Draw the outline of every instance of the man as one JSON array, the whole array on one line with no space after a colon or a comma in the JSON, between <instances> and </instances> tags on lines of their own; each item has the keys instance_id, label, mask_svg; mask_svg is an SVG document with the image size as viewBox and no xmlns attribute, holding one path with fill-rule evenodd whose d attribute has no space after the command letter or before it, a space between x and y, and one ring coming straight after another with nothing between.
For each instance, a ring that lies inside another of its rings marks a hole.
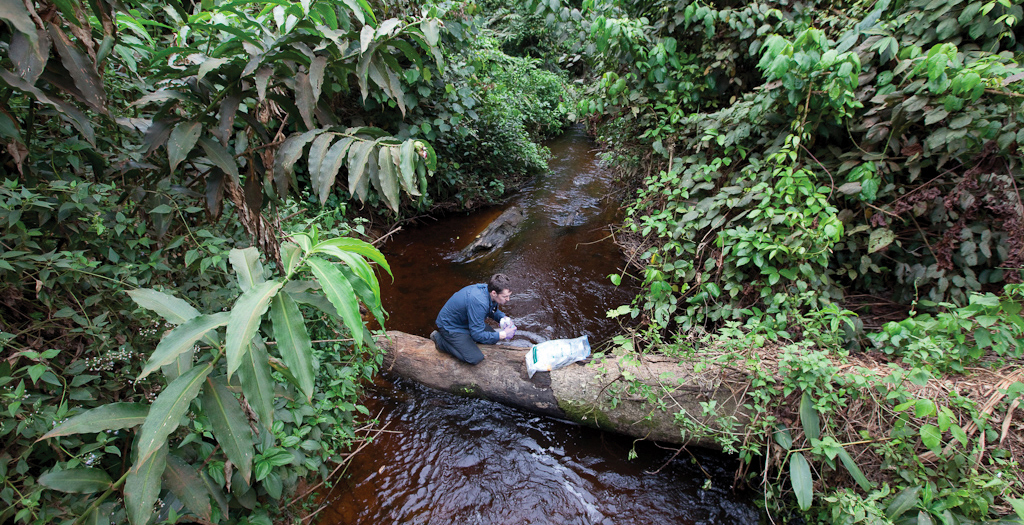
<instances>
[{"instance_id":1,"label":"man","mask_svg":"<svg viewBox=\"0 0 1024 525\"><path fill-rule=\"evenodd\" d=\"M507 303L511 295L509 278L503 274L493 274L486 285L482 283L467 286L455 293L446 303L436 318L437 329L430 336L438 350L449 354L464 362L475 365L485 358L477 343L492 345L503 339L511 340L517 330L510 318L497 308ZM499 323L500 330L496 331L488 327L485 321L485 317L490 317Z\"/></svg>"}]
</instances>

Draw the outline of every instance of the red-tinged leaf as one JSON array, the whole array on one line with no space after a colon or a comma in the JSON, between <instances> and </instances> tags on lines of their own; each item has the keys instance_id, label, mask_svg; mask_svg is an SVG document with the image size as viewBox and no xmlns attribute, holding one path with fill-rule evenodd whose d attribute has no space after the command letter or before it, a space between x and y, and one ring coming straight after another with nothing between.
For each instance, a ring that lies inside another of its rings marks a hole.
<instances>
[{"instance_id":1,"label":"red-tinged leaf","mask_svg":"<svg viewBox=\"0 0 1024 525\"><path fill-rule=\"evenodd\" d=\"M391 147L380 147L378 155L378 176L379 184L386 202L393 211L397 212L400 203L399 198L399 185L398 174L394 160L390 152Z\"/></svg>"},{"instance_id":2,"label":"red-tinged leaf","mask_svg":"<svg viewBox=\"0 0 1024 525\"><path fill-rule=\"evenodd\" d=\"M192 400L196 398L207 376L212 369L212 363L206 363L190 370L170 383L157 397L153 403L139 433L137 444L138 455L136 466L144 463L149 457L166 444L167 437L178 427L181 419L187 411Z\"/></svg>"},{"instance_id":3,"label":"red-tinged leaf","mask_svg":"<svg viewBox=\"0 0 1024 525\"><path fill-rule=\"evenodd\" d=\"M155 502L159 496L162 486L162 479L168 453L167 442L161 442L160 446L144 457L140 455L138 460L129 471L124 486L124 501L129 520L132 525L146 525L151 522Z\"/></svg>"},{"instance_id":4,"label":"red-tinged leaf","mask_svg":"<svg viewBox=\"0 0 1024 525\"><path fill-rule=\"evenodd\" d=\"M235 396L227 387L222 378L207 378L207 383L204 389L202 399L203 410L209 419L213 428L214 436L229 459L239 471L248 483L251 479L252 465L254 456L252 431L242 408Z\"/></svg>"},{"instance_id":5,"label":"red-tinged leaf","mask_svg":"<svg viewBox=\"0 0 1024 525\"><path fill-rule=\"evenodd\" d=\"M287 182L294 172L294 164L301 156L306 145L318 135L324 131L317 129L300 134L296 133L287 138L276 153L275 160L274 175L275 183L278 187L287 186Z\"/></svg>"},{"instance_id":6,"label":"red-tinged leaf","mask_svg":"<svg viewBox=\"0 0 1024 525\"><path fill-rule=\"evenodd\" d=\"M42 436L39 440L55 437L77 434L102 432L108 430L115 430L135 427L144 423L150 409L149 404L120 402L100 406L89 410L70 418Z\"/></svg>"},{"instance_id":7,"label":"red-tinged leaf","mask_svg":"<svg viewBox=\"0 0 1024 525\"><path fill-rule=\"evenodd\" d=\"M366 141L358 141L350 147L348 156L349 182L348 189L351 194L360 200L364 203L368 194L369 180L367 165L370 154L374 147L374 143Z\"/></svg>"},{"instance_id":8,"label":"red-tinged leaf","mask_svg":"<svg viewBox=\"0 0 1024 525\"><path fill-rule=\"evenodd\" d=\"M35 85L45 68L50 52L51 43L48 33L44 31L37 31L32 26L32 32L28 34L19 31L12 34L9 49L9 57L14 64L17 72L28 84ZM0 13L4 10L2 3L10 0L0 0Z\"/></svg>"},{"instance_id":9,"label":"red-tinged leaf","mask_svg":"<svg viewBox=\"0 0 1024 525\"><path fill-rule=\"evenodd\" d=\"M344 323L349 329L353 337L356 347L362 346L363 332L363 326L358 307L358 302L351 285L338 269L325 260L314 257L310 257L307 261L312 271L317 278L327 297L338 311Z\"/></svg>"},{"instance_id":10,"label":"red-tinged leaf","mask_svg":"<svg viewBox=\"0 0 1024 525\"><path fill-rule=\"evenodd\" d=\"M59 26L49 23L47 29L53 45L53 49L59 56L63 65L77 89L77 93L70 93L97 112L108 116L107 99L102 80L97 73L95 65L89 57L78 50Z\"/></svg>"},{"instance_id":11,"label":"red-tinged leaf","mask_svg":"<svg viewBox=\"0 0 1024 525\"><path fill-rule=\"evenodd\" d=\"M68 470L47 472L38 477L38 482L48 488L67 493L87 494L105 491L112 486L112 479L105 471L94 468L78 468Z\"/></svg>"},{"instance_id":12,"label":"red-tinged leaf","mask_svg":"<svg viewBox=\"0 0 1024 525\"><path fill-rule=\"evenodd\" d=\"M170 169L173 172L180 163L185 160L196 144L202 128L199 122L186 121L176 125L171 133L167 144Z\"/></svg>"},{"instance_id":13,"label":"red-tinged leaf","mask_svg":"<svg viewBox=\"0 0 1024 525\"><path fill-rule=\"evenodd\" d=\"M317 366L312 351L311 341L306 329L305 321L299 308L288 294L278 294L274 299L271 305L271 318L278 350L285 364L289 369L297 382L297 386L309 403L312 399Z\"/></svg>"},{"instance_id":14,"label":"red-tinged leaf","mask_svg":"<svg viewBox=\"0 0 1024 525\"><path fill-rule=\"evenodd\" d=\"M280 281L272 280L257 285L241 295L229 313L230 318L227 326L225 350L229 377L238 369L253 337L256 333L262 317L266 312L272 299L284 284Z\"/></svg>"},{"instance_id":15,"label":"red-tinged leaf","mask_svg":"<svg viewBox=\"0 0 1024 525\"><path fill-rule=\"evenodd\" d=\"M167 332L158 344L156 349L141 372L138 379L144 378L160 367L173 363L181 353L192 349L195 344L210 332L228 324L230 318L228 312L219 312L214 314L198 316Z\"/></svg>"},{"instance_id":16,"label":"red-tinged leaf","mask_svg":"<svg viewBox=\"0 0 1024 525\"><path fill-rule=\"evenodd\" d=\"M237 112L242 98L236 94L231 94L225 96L220 106L220 110L218 132L221 145L227 148L228 144L233 132L233 128Z\"/></svg>"},{"instance_id":17,"label":"red-tinged leaf","mask_svg":"<svg viewBox=\"0 0 1024 525\"><path fill-rule=\"evenodd\" d=\"M201 137L198 141L204 150L208 159L225 173L229 175L236 184L240 181L237 162L224 146L217 142L207 137Z\"/></svg>"},{"instance_id":18,"label":"red-tinged leaf","mask_svg":"<svg viewBox=\"0 0 1024 525\"><path fill-rule=\"evenodd\" d=\"M213 521L210 499L211 495L197 470L183 459L173 454L168 454L162 480L164 484L193 514L202 519L204 523L212 523Z\"/></svg>"},{"instance_id":19,"label":"red-tinged leaf","mask_svg":"<svg viewBox=\"0 0 1024 525\"><path fill-rule=\"evenodd\" d=\"M0 0L0 18L6 22L12 27L29 39L29 43L33 46L38 46L37 33L37 29L29 14L24 3L18 0Z\"/></svg>"},{"instance_id":20,"label":"red-tinged leaf","mask_svg":"<svg viewBox=\"0 0 1024 525\"><path fill-rule=\"evenodd\" d=\"M61 116L74 126L91 145L96 146L95 132L88 117L73 105L57 98L53 98L18 76L3 68L0 68L0 79L9 86L32 95L39 101L55 108Z\"/></svg>"},{"instance_id":21,"label":"red-tinged leaf","mask_svg":"<svg viewBox=\"0 0 1024 525\"><path fill-rule=\"evenodd\" d=\"M422 194L419 191L417 182L416 163L415 140L409 139L402 143L401 147L395 152L398 156L397 162L400 167L402 185L406 192L411 195L418 196Z\"/></svg>"},{"instance_id":22,"label":"red-tinged leaf","mask_svg":"<svg viewBox=\"0 0 1024 525\"><path fill-rule=\"evenodd\" d=\"M298 73L295 78L295 103L307 129L314 129L313 115L316 104L316 100L313 95L313 90L308 77L307 73Z\"/></svg>"},{"instance_id":23,"label":"red-tinged leaf","mask_svg":"<svg viewBox=\"0 0 1024 525\"><path fill-rule=\"evenodd\" d=\"M356 139L349 137L344 137L332 146L326 153L320 166L318 177L313 179L314 190L317 194L320 200L321 204L325 203L334 185L341 166L346 161L348 149Z\"/></svg>"}]
</instances>

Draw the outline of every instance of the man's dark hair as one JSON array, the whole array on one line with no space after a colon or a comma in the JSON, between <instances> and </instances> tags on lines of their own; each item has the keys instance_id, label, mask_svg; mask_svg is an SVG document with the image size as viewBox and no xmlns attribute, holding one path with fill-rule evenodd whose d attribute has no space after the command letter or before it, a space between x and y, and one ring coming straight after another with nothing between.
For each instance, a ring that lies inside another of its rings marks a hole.
<instances>
[{"instance_id":1,"label":"man's dark hair","mask_svg":"<svg viewBox=\"0 0 1024 525\"><path fill-rule=\"evenodd\" d=\"M511 281L509 277L504 274L498 273L491 276L488 282L488 292L493 291L498 294L500 294L505 290L509 290L511 285Z\"/></svg>"}]
</instances>

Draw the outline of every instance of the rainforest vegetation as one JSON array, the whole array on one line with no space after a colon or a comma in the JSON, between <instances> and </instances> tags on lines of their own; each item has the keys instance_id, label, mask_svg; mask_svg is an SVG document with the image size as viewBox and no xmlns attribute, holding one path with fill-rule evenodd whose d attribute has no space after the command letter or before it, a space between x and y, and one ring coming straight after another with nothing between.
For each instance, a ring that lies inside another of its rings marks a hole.
<instances>
[{"instance_id":1,"label":"rainforest vegetation","mask_svg":"<svg viewBox=\"0 0 1024 525\"><path fill-rule=\"evenodd\" d=\"M370 327L387 326L378 283L392 272L377 246L397 223L425 214L454 213L498 201L547 167L543 140L578 122L591 132L620 176L624 222L613 232L624 253L623 271L609 279L640 283L636 300L609 311L624 323L605 353L662 353L742 377L752 423L717 422L715 436L742 464L736 481L759 488L767 520L813 523L968 523L1024 521L1023 318L1024 209L1019 148L1024 141L1024 74L1020 0L721 1L299 1L0 0L0 398L0 521L16 523L268 523L298 519L308 495L357 451L373 421L357 394L382 361ZM712 432L681 411L675 415L684 436ZM659 395L624 383L621 395Z\"/></svg>"}]
</instances>

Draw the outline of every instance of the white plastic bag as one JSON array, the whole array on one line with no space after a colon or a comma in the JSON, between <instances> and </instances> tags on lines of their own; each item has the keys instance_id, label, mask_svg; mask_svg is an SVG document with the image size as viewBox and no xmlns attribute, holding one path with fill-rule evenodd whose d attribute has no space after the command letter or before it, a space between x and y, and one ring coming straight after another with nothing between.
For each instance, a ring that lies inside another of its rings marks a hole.
<instances>
[{"instance_id":1,"label":"white plastic bag","mask_svg":"<svg viewBox=\"0 0 1024 525\"><path fill-rule=\"evenodd\" d=\"M567 339L551 340L534 345L526 354L526 362L529 378L539 371L551 371L585 359L590 356L591 352L588 337L586 335L573 339Z\"/></svg>"}]
</instances>

